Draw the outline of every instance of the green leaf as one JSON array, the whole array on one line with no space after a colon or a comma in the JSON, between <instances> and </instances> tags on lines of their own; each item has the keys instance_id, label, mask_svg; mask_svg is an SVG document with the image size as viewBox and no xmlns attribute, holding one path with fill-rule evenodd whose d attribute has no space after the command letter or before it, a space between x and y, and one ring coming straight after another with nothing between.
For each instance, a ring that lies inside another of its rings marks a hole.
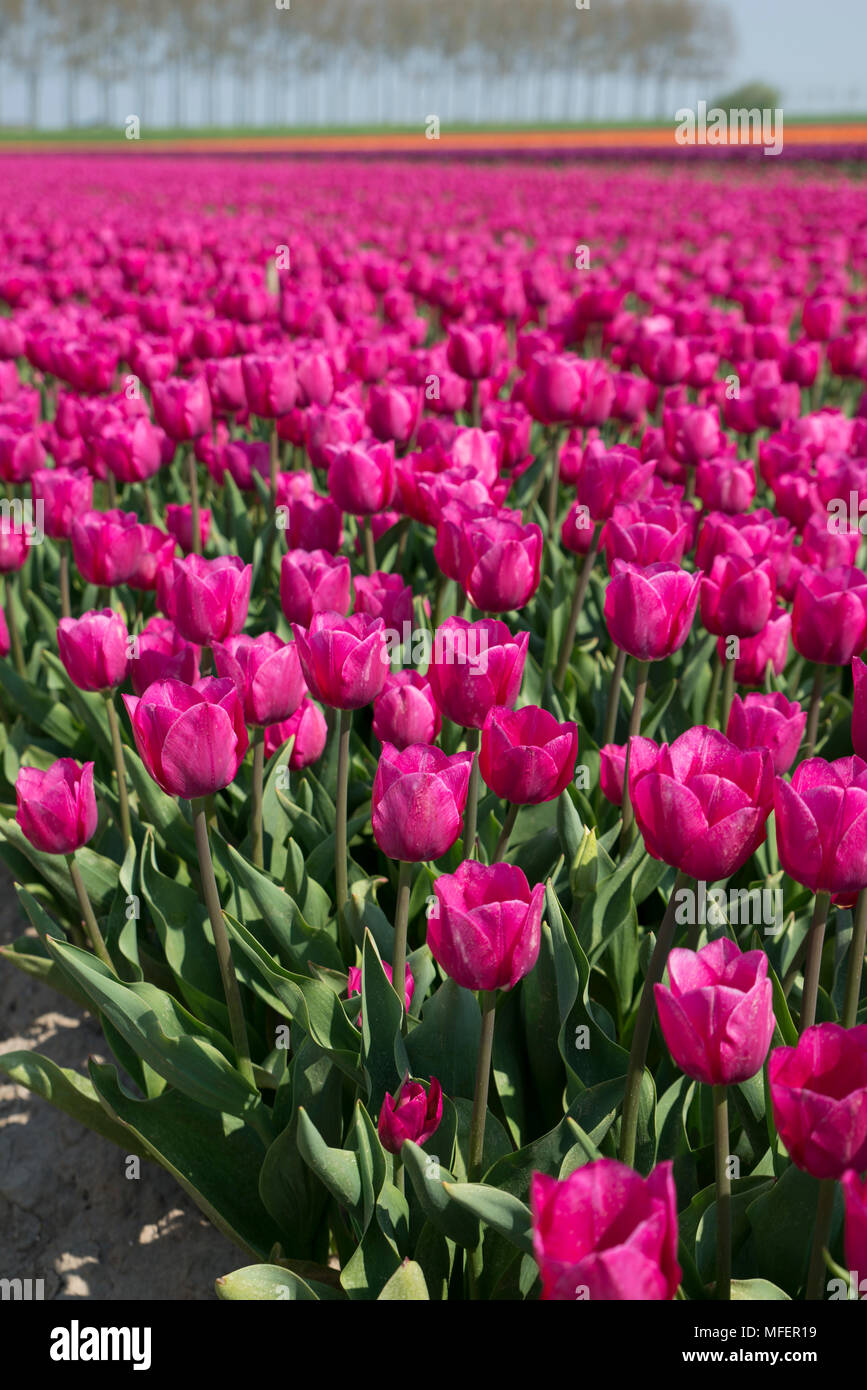
<instances>
[{"instance_id":1,"label":"green leaf","mask_svg":"<svg viewBox=\"0 0 867 1390\"><path fill-rule=\"evenodd\" d=\"M372 936L368 930L364 940L361 987L362 1048L361 1057L368 1085L368 1102L372 1110L378 1112L386 1092L394 1093L410 1068L400 1027L403 1015L401 1003L386 974Z\"/></svg>"},{"instance_id":2,"label":"green leaf","mask_svg":"<svg viewBox=\"0 0 867 1390\"><path fill-rule=\"evenodd\" d=\"M147 1151L145 1146L136 1143L125 1127L112 1120L105 1112L90 1080L72 1070L60 1067L49 1059L29 1051L0 1053L0 1070L14 1083L27 1088L102 1137L110 1140L129 1153L144 1155Z\"/></svg>"},{"instance_id":3,"label":"green leaf","mask_svg":"<svg viewBox=\"0 0 867 1390\"><path fill-rule=\"evenodd\" d=\"M429 1222L444 1236L462 1246L473 1249L478 1245L480 1236L478 1219L451 1200L445 1186L447 1182L454 1183L455 1178L446 1165L431 1161L431 1155L408 1139L402 1147L401 1156L419 1203Z\"/></svg>"},{"instance_id":4,"label":"green leaf","mask_svg":"<svg viewBox=\"0 0 867 1390\"><path fill-rule=\"evenodd\" d=\"M48 951L70 973L138 1056L144 1060L156 1073L199 1104L242 1117L263 1110L257 1089L245 1080L221 1049L229 1046L214 1031L201 1024L168 994L145 982L122 983L94 956L68 944L47 940Z\"/></svg>"},{"instance_id":5,"label":"green leaf","mask_svg":"<svg viewBox=\"0 0 867 1390\"><path fill-rule=\"evenodd\" d=\"M358 1160L355 1154L344 1149L334 1148L325 1143L316 1127L302 1107L298 1114L297 1139L299 1150L304 1160L340 1205L357 1214L360 1223L360 1210L362 1199L362 1184Z\"/></svg>"},{"instance_id":6,"label":"green leaf","mask_svg":"<svg viewBox=\"0 0 867 1390\"><path fill-rule=\"evenodd\" d=\"M510 1194L485 1184L446 1184L444 1189L451 1200L502 1235L525 1254L533 1255L531 1212L526 1205Z\"/></svg>"},{"instance_id":7,"label":"green leaf","mask_svg":"<svg viewBox=\"0 0 867 1390\"><path fill-rule=\"evenodd\" d=\"M413 1074L419 1076L436 1075L441 1083L444 1093L452 1097L460 1096L472 1099L474 1093L476 1060L481 1032L481 1016L475 995L447 979L423 1006L420 1024L410 1032L406 1039L406 1048Z\"/></svg>"},{"instance_id":8,"label":"green leaf","mask_svg":"<svg viewBox=\"0 0 867 1390\"><path fill-rule=\"evenodd\" d=\"M422 1268L417 1262L406 1259L388 1281L379 1295L379 1301L429 1301L430 1297Z\"/></svg>"},{"instance_id":9,"label":"green leaf","mask_svg":"<svg viewBox=\"0 0 867 1390\"><path fill-rule=\"evenodd\" d=\"M324 983L284 970L241 924L226 914L227 925L231 935L241 948L243 959L237 962L238 973L268 1004L285 1014L311 1037L357 1085L364 1085L364 1075L359 1066L361 1036L348 1019L340 1002L332 989Z\"/></svg>"},{"instance_id":10,"label":"green leaf","mask_svg":"<svg viewBox=\"0 0 867 1390\"><path fill-rule=\"evenodd\" d=\"M732 1279L731 1284L731 1291L730 1296L732 1301L791 1301L789 1295L772 1283L763 1279Z\"/></svg>"},{"instance_id":11,"label":"green leaf","mask_svg":"<svg viewBox=\"0 0 867 1390\"><path fill-rule=\"evenodd\" d=\"M252 865L230 845L225 845L218 836L213 836L216 856L226 865L231 879L238 912L252 938L258 939L257 925L260 921L270 939L264 945L273 944L274 948L294 970L305 971L311 962L336 969L341 968L343 964L338 948L327 932L312 926L307 922L290 894Z\"/></svg>"},{"instance_id":12,"label":"green leaf","mask_svg":"<svg viewBox=\"0 0 867 1390\"><path fill-rule=\"evenodd\" d=\"M235 1271L216 1280L215 1287L218 1298L225 1301L319 1301L311 1286L287 1269L271 1265L253 1265Z\"/></svg>"}]
</instances>

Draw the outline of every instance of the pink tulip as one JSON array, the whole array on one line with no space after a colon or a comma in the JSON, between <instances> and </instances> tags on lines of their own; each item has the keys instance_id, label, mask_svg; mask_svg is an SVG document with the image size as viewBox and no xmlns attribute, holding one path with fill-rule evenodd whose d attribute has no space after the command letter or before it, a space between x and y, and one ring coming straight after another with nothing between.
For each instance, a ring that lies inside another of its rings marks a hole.
<instances>
[{"instance_id":1,"label":"pink tulip","mask_svg":"<svg viewBox=\"0 0 867 1390\"><path fill-rule=\"evenodd\" d=\"M394 456L394 442L357 446L336 451L328 473L328 487L331 498L342 511L358 516L364 516L379 512L390 505L395 491Z\"/></svg>"},{"instance_id":2,"label":"pink tulip","mask_svg":"<svg viewBox=\"0 0 867 1390\"><path fill-rule=\"evenodd\" d=\"M439 1081L432 1076L427 1093L422 1083L412 1082L406 1076L394 1097L386 1093L378 1120L378 1134L383 1147L394 1155L399 1155L404 1142L409 1140L421 1146L434 1134L442 1119L442 1093Z\"/></svg>"},{"instance_id":3,"label":"pink tulip","mask_svg":"<svg viewBox=\"0 0 867 1390\"><path fill-rule=\"evenodd\" d=\"M16 821L29 842L43 853L68 855L85 845L96 832L98 816L93 783L94 763L88 762L80 765L71 759L59 759L46 771L24 766L20 768L15 786L17 803Z\"/></svg>"},{"instance_id":4,"label":"pink tulip","mask_svg":"<svg viewBox=\"0 0 867 1390\"><path fill-rule=\"evenodd\" d=\"M859 1295L863 1298L861 1291L864 1286L861 1281L867 1277L867 1203L867 1177L861 1179L855 1171L849 1170L843 1174L841 1181L845 1205L845 1257L848 1271L858 1272L860 1288Z\"/></svg>"},{"instance_id":5,"label":"pink tulip","mask_svg":"<svg viewBox=\"0 0 867 1390\"><path fill-rule=\"evenodd\" d=\"M465 570L460 579L472 604L484 612L507 612L522 608L536 592L540 581L543 538L539 526L535 524L524 526L514 521L496 518L468 520L466 530L467 553Z\"/></svg>"},{"instance_id":6,"label":"pink tulip","mask_svg":"<svg viewBox=\"0 0 867 1390\"><path fill-rule=\"evenodd\" d=\"M172 560L170 586L168 590L168 615L184 639L202 646L224 641L240 632L246 620L249 602L252 568L235 555L209 560L195 554Z\"/></svg>"},{"instance_id":7,"label":"pink tulip","mask_svg":"<svg viewBox=\"0 0 867 1390\"><path fill-rule=\"evenodd\" d=\"M485 619L472 624L463 618L454 617L446 620L436 631L428 677L436 702L443 714L461 727L481 729L490 710L495 706L512 707L519 693L529 641L529 632L525 630L513 636L506 624L496 619Z\"/></svg>"},{"instance_id":8,"label":"pink tulip","mask_svg":"<svg viewBox=\"0 0 867 1390\"><path fill-rule=\"evenodd\" d=\"M389 743L402 750L413 744L433 744L440 733L442 720L432 689L427 679L414 670L404 670L387 676L383 689L375 698L373 706L373 733L383 744Z\"/></svg>"},{"instance_id":9,"label":"pink tulip","mask_svg":"<svg viewBox=\"0 0 867 1390\"><path fill-rule=\"evenodd\" d=\"M769 560L756 563L738 556L717 556L714 560L709 574L701 579L700 602L701 620L708 632L718 636L754 637L765 627L774 609L776 586L774 570Z\"/></svg>"},{"instance_id":10,"label":"pink tulip","mask_svg":"<svg viewBox=\"0 0 867 1390\"><path fill-rule=\"evenodd\" d=\"M709 1085L728 1085L744 1082L762 1069L775 1027L771 981L767 978L768 960L764 951L757 950L744 953L729 938L717 938L697 952L676 948L668 956L669 989L657 983L654 992L663 1036L679 1069L696 1081Z\"/></svg>"},{"instance_id":11,"label":"pink tulip","mask_svg":"<svg viewBox=\"0 0 867 1390\"><path fill-rule=\"evenodd\" d=\"M351 967L348 972L348 998L362 994L362 971L360 967ZM405 1008L408 1015L415 987L415 982L411 971L407 967L405 982ZM391 965L386 962L382 962L383 969L389 981L393 981L393 973ZM356 1027L362 1028L362 1013L359 1012L356 1022Z\"/></svg>"},{"instance_id":12,"label":"pink tulip","mask_svg":"<svg viewBox=\"0 0 867 1390\"><path fill-rule=\"evenodd\" d=\"M778 852L781 865L792 878L815 892L826 891L835 896L856 894L867 886L867 762L854 756L829 762L822 758L810 758L798 765L790 783L777 776L775 784L775 812Z\"/></svg>"},{"instance_id":13,"label":"pink tulip","mask_svg":"<svg viewBox=\"0 0 867 1390\"><path fill-rule=\"evenodd\" d=\"M155 420L174 442L186 442L208 433L212 424L211 401L206 381L202 376L188 381L176 377L169 380L154 383L152 387Z\"/></svg>"},{"instance_id":14,"label":"pink tulip","mask_svg":"<svg viewBox=\"0 0 867 1390\"><path fill-rule=\"evenodd\" d=\"M309 626L314 614L321 612L331 612L347 615L351 600L351 573L349 561L345 558L337 558L323 550L310 551L293 550L283 557L281 564L280 595L283 612L289 622Z\"/></svg>"},{"instance_id":15,"label":"pink tulip","mask_svg":"<svg viewBox=\"0 0 867 1390\"><path fill-rule=\"evenodd\" d=\"M358 709L370 703L383 687L389 668L389 655L384 622L359 613L347 618L336 612L314 612L308 628L292 623L303 675L312 695L324 704L340 709Z\"/></svg>"},{"instance_id":16,"label":"pink tulip","mask_svg":"<svg viewBox=\"0 0 867 1390\"><path fill-rule=\"evenodd\" d=\"M109 587L126 582L135 571L140 561L143 538L137 514L114 510L105 513L89 511L73 519L71 530L71 540L74 560L83 578L89 583L102 587Z\"/></svg>"},{"instance_id":17,"label":"pink tulip","mask_svg":"<svg viewBox=\"0 0 867 1390\"><path fill-rule=\"evenodd\" d=\"M483 726L479 756L480 772L486 784L501 798L515 804L538 804L558 797L573 777L578 748L577 724L571 722L560 724L548 711L533 705L515 711L495 706L490 710Z\"/></svg>"},{"instance_id":18,"label":"pink tulip","mask_svg":"<svg viewBox=\"0 0 867 1390\"><path fill-rule=\"evenodd\" d=\"M740 751L721 733L704 726L687 730L670 745L658 746L651 740L634 736L630 742L628 777L630 799L646 848L651 855L706 883L729 877L744 865L765 838L765 824L773 803L773 767L767 750Z\"/></svg>"},{"instance_id":19,"label":"pink tulip","mask_svg":"<svg viewBox=\"0 0 867 1390\"><path fill-rule=\"evenodd\" d=\"M110 608L83 614L81 619L61 618L58 624L57 635L60 658L72 682L79 688L86 691L104 691L123 683L127 675L130 640L126 625L121 617Z\"/></svg>"},{"instance_id":20,"label":"pink tulip","mask_svg":"<svg viewBox=\"0 0 867 1390\"><path fill-rule=\"evenodd\" d=\"M173 679L192 685L199 679L199 647L183 639L171 620L153 616L137 639L138 656L132 657L129 663L129 673L135 694L141 697L150 685L158 681Z\"/></svg>"},{"instance_id":21,"label":"pink tulip","mask_svg":"<svg viewBox=\"0 0 867 1390\"><path fill-rule=\"evenodd\" d=\"M829 665L846 665L867 646L867 576L854 567L840 566L823 572L805 568L800 578L795 594L792 617L792 639L796 650L809 661Z\"/></svg>"},{"instance_id":22,"label":"pink tulip","mask_svg":"<svg viewBox=\"0 0 867 1390\"><path fill-rule=\"evenodd\" d=\"M34 503L40 500L43 504L43 526L45 534L55 539L69 539L73 522L78 517L92 509L93 478L85 469L73 470L58 468L53 470L38 470L32 474L30 481Z\"/></svg>"},{"instance_id":23,"label":"pink tulip","mask_svg":"<svg viewBox=\"0 0 867 1390\"><path fill-rule=\"evenodd\" d=\"M786 774L794 761L801 743L806 725L807 716L798 703L789 701L780 693L752 693L743 698L738 695L733 696L726 735L737 748L766 748L771 755L775 773Z\"/></svg>"},{"instance_id":24,"label":"pink tulip","mask_svg":"<svg viewBox=\"0 0 867 1390\"><path fill-rule=\"evenodd\" d=\"M741 638L739 654L735 661L735 679L738 684L755 686L763 683L768 665L777 676L781 675L786 665L791 627L791 617L784 609L777 607L763 629L755 637ZM718 656L723 660L727 659L726 637L720 636L717 645Z\"/></svg>"},{"instance_id":25,"label":"pink tulip","mask_svg":"<svg viewBox=\"0 0 867 1390\"><path fill-rule=\"evenodd\" d=\"M618 806L622 806L626 768L626 745L608 744L600 748L600 789L607 800L612 804Z\"/></svg>"},{"instance_id":26,"label":"pink tulip","mask_svg":"<svg viewBox=\"0 0 867 1390\"><path fill-rule=\"evenodd\" d=\"M840 1179L846 1170L864 1171L867 1167L867 1025L846 1028L834 1023L824 1023L806 1028L795 1047L778 1047L772 1051L769 1062L769 1080L775 1128L795 1165L818 1179Z\"/></svg>"},{"instance_id":27,"label":"pink tulip","mask_svg":"<svg viewBox=\"0 0 867 1390\"><path fill-rule=\"evenodd\" d=\"M290 358L258 356L252 354L242 358L242 373L249 412L263 419L273 419L287 414L294 408L298 390L294 364Z\"/></svg>"},{"instance_id":28,"label":"pink tulip","mask_svg":"<svg viewBox=\"0 0 867 1390\"><path fill-rule=\"evenodd\" d=\"M267 727L265 733L265 757L269 758L290 740L295 739L288 762L290 769L298 771L318 761L325 749L328 733L326 720L319 706L305 696L295 713L288 720Z\"/></svg>"},{"instance_id":29,"label":"pink tulip","mask_svg":"<svg viewBox=\"0 0 867 1390\"><path fill-rule=\"evenodd\" d=\"M671 1161L660 1163L647 1178L613 1159L600 1159L580 1167L563 1180L534 1172L530 1189L534 1251L542 1275L543 1301L667 1301L674 1300L682 1273L677 1261L678 1239L677 1200Z\"/></svg>"},{"instance_id":30,"label":"pink tulip","mask_svg":"<svg viewBox=\"0 0 867 1390\"><path fill-rule=\"evenodd\" d=\"M700 574L689 574L678 565L661 562L644 567L616 559L613 576L605 593L604 615L610 635L617 646L640 661L652 661L665 659L683 646L691 629L699 599Z\"/></svg>"},{"instance_id":31,"label":"pink tulip","mask_svg":"<svg viewBox=\"0 0 867 1390\"><path fill-rule=\"evenodd\" d=\"M189 504L185 505L169 504L166 508L166 529L175 539L185 553L191 552L193 548L192 523L192 508ZM200 507L199 514L199 528L201 549L206 548L211 524L211 510Z\"/></svg>"},{"instance_id":32,"label":"pink tulip","mask_svg":"<svg viewBox=\"0 0 867 1390\"><path fill-rule=\"evenodd\" d=\"M438 907L428 921L428 945L436 961L458 985L473 990L511 989L534 968L540 951L544 885L539 884L531 891L525 875L517 866L501 863L485 866L468 859L454 874L440 875L433 885Z\"/></svg>"},{"instance_id":33,"label":"pink tulip","mask_svg":"<svg viewBox=\"0 0 867 1390\"><path fill-rule=\"evenodd\" d=\"M418 862L438 859L452 847L461 832L474 754L466 752L448 756L435 746L413 745L403 750L384 743L374 781L372 797L372 825L374 837L381 850L391 859L407 862Z\"/></svg>"},{"instance_id":34,"label":"pink tulip","mask_svg":"<svg viewBox=\"0 0 867 1390\"><path fill-rule=\"evenodd\" d=\"M214 658L218 676L233 680L243 702L246 724L257 726L275 725L289 719L298 708L306 692L295 643L285 643L274 634L266 632L254 638L247 635L229 637L224 645L214 644Z\"/></svg>"},{"instance_id":35,"label":"pink tulip","mask_svg":"<svg viewBox=\"0 0 867 1390\"><path fill-rule=\"evenodd\" d=\"M159 681L149 687L141 698L124 696L137 749L150 776L169 795L190 799L207 796L227 786L234 780L249 744L242 706L233 681L205 678L190 686L173 679Z\"/></svg>"},{"instance_id":36,"label":"pink tulip","mask_svg":"<svg viewBox=\"0 0 867 1390\"><path fill-rule=\"evenodd\" d=\"M405 584L401 576L377 571L371 576L357 576L354 582L355 594L354 611L372 617L381 617L390 632L399 634L402 640L405 628L411 631L413 620L413 597L411 588Z\"/></svg>"}]
</instances>

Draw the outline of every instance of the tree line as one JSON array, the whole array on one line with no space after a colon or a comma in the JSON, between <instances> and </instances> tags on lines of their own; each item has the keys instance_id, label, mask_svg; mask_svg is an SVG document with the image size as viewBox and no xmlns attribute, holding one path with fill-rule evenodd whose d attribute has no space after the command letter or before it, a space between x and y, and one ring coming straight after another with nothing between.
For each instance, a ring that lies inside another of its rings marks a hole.
<instances>
[{"instance_id":1,"label":"tree line","mask_svg":"<svg viewBox=\"0 0 867 1390\"><path fill-rule=\"evenodd\" d=\"M352 82L362 89L354 119L390 121L398 87L435 81L480 119L486 119L486 95L495 84L514 95L515 119L594 119L601 85L609 78L629 84L633 117L668 114L667 95L677 81L709 82L726 66L736 43L731 18L719 0L411 0L141 0L0 0L0 63L25 81L25 101L17 119L35 127L46 84L60 84L60 108L69 127L82 122L81 90L98 90L102 119L112 123L118 86L132 84L145 110L158 82L163 96L162 124L184 124L186 94L194 83L203 124L253 124L254 90L263 95L269 125L299 123L298 82L319 79L329 124L352 118ZM226 112L223 92L232 90L231 109Z\"/></svg>"}]
</instances>

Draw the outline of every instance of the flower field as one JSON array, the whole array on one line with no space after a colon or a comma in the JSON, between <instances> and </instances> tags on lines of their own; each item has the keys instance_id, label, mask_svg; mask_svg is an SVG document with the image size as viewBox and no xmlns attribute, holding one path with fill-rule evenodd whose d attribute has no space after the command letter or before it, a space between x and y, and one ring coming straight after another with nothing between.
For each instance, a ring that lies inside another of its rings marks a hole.
<instances>
[{"instance_id":1,"label":"flower field","mask_svg":"<svg viewBox=\"0 0 867 1390\"><path fill-rule=\"evenodd\" d=\"M216 1289L224 1300L837 1300L867 1296L867 547L867 187L842 171L799 161L571 162L113 155L1 154L0 259L0 849L29 927L1 958L96 1015L112 1060L76 1073L30 1051L0 1053L0 1071L130 1155L164 1167L239 1252Z\"/></svg>"}]
</instances>

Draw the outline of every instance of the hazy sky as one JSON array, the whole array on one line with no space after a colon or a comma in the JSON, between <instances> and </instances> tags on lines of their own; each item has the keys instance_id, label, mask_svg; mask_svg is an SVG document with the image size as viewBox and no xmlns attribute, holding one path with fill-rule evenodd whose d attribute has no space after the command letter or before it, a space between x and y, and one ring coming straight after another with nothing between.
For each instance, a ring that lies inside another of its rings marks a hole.
<instances>
[{"instance_id":1,"label":"hazy sky","mask_svg":"<svg viewBox=\"0 0 867 1390\"><path fill-rule=\"evenodd\" d=\"M838 109L854 108L867 111L867 0L728 0L728 6L738 28L741 44L729 70L733 76L766 78L782 89L785 105L793 110Z\"/></svg>"}]
</instances>

